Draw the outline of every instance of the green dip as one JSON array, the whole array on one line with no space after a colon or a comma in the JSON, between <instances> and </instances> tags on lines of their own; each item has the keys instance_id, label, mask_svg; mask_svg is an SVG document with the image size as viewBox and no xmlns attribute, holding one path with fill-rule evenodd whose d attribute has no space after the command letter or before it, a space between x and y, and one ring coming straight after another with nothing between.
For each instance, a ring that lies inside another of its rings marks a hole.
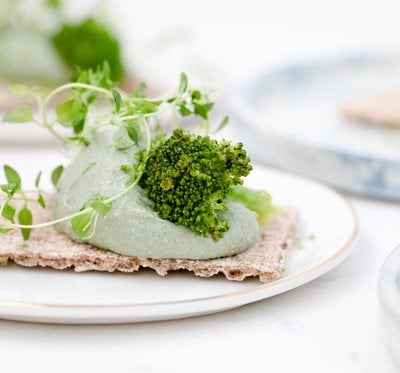
<instances>
[{"instance_id":1,"label":"green dip","mask_svg":"<svg viewBox=\"0 0 400 373\"><path fill-rule=\"evenodd\" d=\"M228 202L228 211L222 213L222 217L228 221L230 229L216 242L210 237L199 236L186 228L162 219L151 209L151 202L145 197L142 189L138 186L114 202L110 211L104 219L100 217L93 237L86 241L96 246L124 255L151 258L207 259L232 255L241 252L255 243L259 230L256 214L249 210L240 203ZM123 132L114 128L97 132L89 146L83 148L76 158L64 171L59 181L54 201L54 214L56 219L75 213L81 208L86 201L100 197L112 197L127 188L128 176L119 169L121 165L131 163L138 148L133 146L126 150L118 150L112 143L128 142ZM72 230L70 220L56 226L59 230L75 240L79 240Z\"/></svg>"}]
</instances>

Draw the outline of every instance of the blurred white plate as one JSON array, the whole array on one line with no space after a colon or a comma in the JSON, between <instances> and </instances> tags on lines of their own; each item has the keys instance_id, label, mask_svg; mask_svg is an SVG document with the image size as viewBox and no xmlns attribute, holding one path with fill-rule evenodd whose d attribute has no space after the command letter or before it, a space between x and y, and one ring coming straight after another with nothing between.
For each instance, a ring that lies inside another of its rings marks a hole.
<instances>
[{"instance_id":1,"label":"blurred white plate","mask_svg":"<svg viewBox=\"0 0 400 373\"><path fill-rule=\"evenodd\" d=\"M301 225L298 236L304 238L289 250L285 276L274 282L263 285L253 278L240 283L227 281L223 276L206 279L198 278L189 273L172 273L163 278L150 271L144 270L134 274L107 273L60 271L45 269L32 269L22 268L12 265L0 269L0 317L6 319L58 323L118 323L173 319L212 313L237 307L282 293L306 283L322 275L340 263L350 252L357 236L358 226L353 209L343 197L327 187L300 177L256 166L256 169L248 179L248 185L258 188L264 188L270 191L278 204L287 204L297 206L301 213Z\"/></svg>"},{"instance_id":2,"label":"blurred white plate","mask_svg":"<svg viewBox=\"0 0 400 373\"><path fill-rule=\"evenodd\" d=\"M348 191L381 197L400 199L400 130L348 123L342 118L341 111L342 106L355 100L387 92L400 91L400 56L396 56L358 56L290 66L280 70L259 74L237 88L231 100L231 110L239 121L240 136L251 144L253 158L273 166L306 175Z\"/></svg>"}]
</instances>

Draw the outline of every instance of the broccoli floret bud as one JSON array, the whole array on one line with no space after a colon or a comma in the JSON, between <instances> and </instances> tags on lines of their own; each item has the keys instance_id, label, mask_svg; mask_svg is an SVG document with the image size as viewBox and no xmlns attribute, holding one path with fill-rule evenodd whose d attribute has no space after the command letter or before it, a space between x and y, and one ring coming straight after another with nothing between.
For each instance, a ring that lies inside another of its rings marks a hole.
<instances>
[{"instance_id":1,"label":"broccoli floret bud","mask_svg":"<svg viewBox=\"0 0 400 373\"><path fill-rule=\"evenodd\" d=\"M227 210L224 200L236 184L243 184L242 177L248 175L252 168L249 158L241 143L234 145L225 140L219 141L213 140L206 136L195 135L181 129L176 129L170 137L151 150L146 161L143 174L138 184L144 189L146 195L153 203L153 208L161 218L186 227L196 233L205 236L211 235L213 239L218 240L229 228L228 223L219 216L218 211Z\"/></svg>"}]
</instances>

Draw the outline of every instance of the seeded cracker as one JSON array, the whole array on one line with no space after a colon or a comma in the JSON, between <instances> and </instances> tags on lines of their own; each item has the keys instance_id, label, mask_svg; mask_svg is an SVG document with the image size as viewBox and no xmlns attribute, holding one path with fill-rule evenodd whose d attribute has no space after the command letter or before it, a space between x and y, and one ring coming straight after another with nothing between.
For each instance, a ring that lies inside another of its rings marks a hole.
<instances>
[{"instance_id":1,"label":"seeded cracker","mask_svg":"<svg viewBox=\"0 0 400 373\"><path fill-rule=\"evenodd\" d=\"M89 270L112 272L117 271L129 273L137 271L141 268L151 268L162 276L166 275L169 271L184 270L192 271L195 275L202 277L210 277L222 272L228 280L241 281L248 277L259 277L261 282L270 282L280 277L283 269L287 249L294 237L299 216L296 210L286 206L273 218L268 227L261 231L259 239L254 246L239 254L230 257L207 260L151 259L124 256L108 251L96 248L88 244L77 243L66 236L58 232L52 227L33 230L30 238L25 245L17 230L5 235L0 235L0 264L5 265L11 261L22 266L31 267L37 266L54 268L59 270L73 268L76 272L91 271ZM49 206L45 211L36 206L33 211L37 221L46 221L52 216Z\"/></svg>"}]
</instances>

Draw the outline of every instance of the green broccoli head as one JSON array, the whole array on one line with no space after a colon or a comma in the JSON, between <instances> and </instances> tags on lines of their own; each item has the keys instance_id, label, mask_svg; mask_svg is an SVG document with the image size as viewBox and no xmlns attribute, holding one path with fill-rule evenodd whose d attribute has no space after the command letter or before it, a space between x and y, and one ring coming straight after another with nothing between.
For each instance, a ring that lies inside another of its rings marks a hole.
<instances>
[{"instance_id":1,"label":"green broccoli head","mask_svg":"<svg viewBox=\"0 0 400 373\"><path fill-rule=\"evenodd\" d=\"M210 138L192 134L182 129L176 129L170 137L151 150L145 164L144 171L139 183L144 190L148 198L154 203L153 208L161 218L166 219L176 224L184 226L196 233L205 236L209 235L216 240L222 237L224 232L228 230L228 223L219 216L218 211L226 210L224 200L236 184L243 184L242 177L248 175L252 168L249 158L241 143L234 145L227 141L217 141Z\"/></svg>"},{"instance_id":2,"label":"green broccoli head","mask_svg":"<svg viewBox=\"0 0 400 373\"><path fill-rule=\"evenodd\" d=\"M53 37L53 43L56 50L66 65L71 67L76 66L85 69L90 68L94 69L105 61L109 63L111 70L111 78L115 81L121 81L124 77L124 70L121 58L120 45L116 37L110 33L105 25L91 18L89 18L79 24L64 24L60 30Z\"/></svg>"}]
</instances>

